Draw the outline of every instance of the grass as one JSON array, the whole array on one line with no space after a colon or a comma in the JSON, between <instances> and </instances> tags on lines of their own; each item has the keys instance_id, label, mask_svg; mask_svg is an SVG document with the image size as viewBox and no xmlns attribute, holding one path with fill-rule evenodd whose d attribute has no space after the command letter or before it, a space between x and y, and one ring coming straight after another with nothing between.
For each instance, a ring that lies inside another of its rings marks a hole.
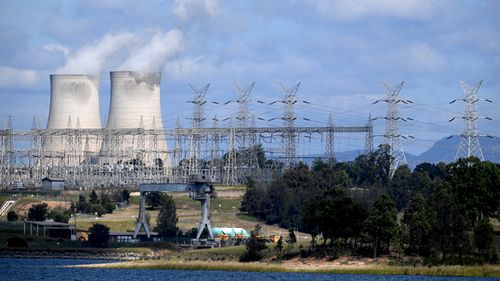
<instances>
[{"instance_id":1,"label":"grass","mask_svg":"<svg viewBox=\"0 0 500 281\"><path fill-rule=\"evenodd\" d=\"M500 277L500 267L495 265L471 266L446 266L424 267L396 266L378 265L356 266L336 266L334 265L315 268L313 267L294 264L264 263L259 262L253 263L223 262L201 262L197 261L188 263L182 262L163 261L154 260L150 261L140 261L124 262L103 264L79 265L83 267L108 268L150 269L163 270L209 270L232 271L261 272L289 272L312 273L337 274L363 274L406 275L423 275L446 276L470 276L493 277Z\"/></svg>"}]
</instances>

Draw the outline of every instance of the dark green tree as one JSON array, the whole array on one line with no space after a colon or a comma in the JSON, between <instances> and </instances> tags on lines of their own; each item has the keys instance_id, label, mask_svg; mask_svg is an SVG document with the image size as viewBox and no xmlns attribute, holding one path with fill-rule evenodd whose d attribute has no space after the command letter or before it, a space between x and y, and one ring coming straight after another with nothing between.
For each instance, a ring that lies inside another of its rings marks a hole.
<instances>
[{"instance_id":1,"label":"dark green tree","mask_svg":"<svg viewBox=\"0 0 500 281\"><path fill-rule=\"evenodd\" d=\"M306 201L302 209L302 213L303 211L301 226L302 224L302 231L311 235L311 248L314 248L315 244L316 238L321 232L321 224L324 219L323 210L318 202L322 201L321 200L321 196L312 200Z\"/></svg>"},{"instance_id":2,"label":"dark green tree","mask_svg":"<svg viewBox=\"0 0 500 281\"><path fill-rule=\"evenodd\" d=\"M484 219L479 220L476 224L473 231L474 233L474 239L476 247L479 249L480 253L484 253L491 249L493 244L494 236L493 226L490 223L488 219Z\"/></svg>"},{"instance_id":3,"label":"dark green tree","mask_svg":"<svg viewBox=\"0 0 500 281\"><path fill-rule=\"evenodd\" d=\"M162 193L160 192L147 192L145 200L146 200L146 204L148 205L150 209L155 209L161 206L162 200Z\"/></svg>"},{"instance_id":4,"label":"dark green tree","mask_svg":"<svg viewBox=\"0 0 500 281\"><path fill-rule=\"evenodd\" d=\"M369 210L367 219L363 222L363 233L367 240L371 241L373 248L373 255L375 259L377 255L377 250L384 242L387 247L397 231L397 211L394 203L390 197L386 195L382 195L374 204L372 208Z\"/></svg>"},{"instance_id":5,"label":"dark green tree","mask_svg":"<svg viewBox=\"0 0 500 281\"><path fill-rule=\"evenodd\" d=\"M65 210L61 207L55 207L57 208L53 208L49 213L48 218L53 219L55 222L68 223L69 220L71 216L71 211L69 210Z\"/></svg>"},{"instance_id":6,"label":"dark green tree","mask_svg":"<svg viewBox=\"0 0 500 281\"><path fill-rule=\"evenodd\" d=\"M103 192L103 193L100 194L100 198L99 202L101 206L105 209L105 213L111 213L114 211L116 207L111 198L108 194Z\"/></svg>"},{"instance_id":7,"label":"dark green tree","mask_svg":"<svg viewBox=\"0 0 500 281\"><path fill-rule=\"evenodd\" d=\"M109 239L109 227L105 225L96 223L97 224L92 224L94 225L89 228L88 240L91 245L95 247L106 247Z\"/></svg>"},{"instance_id":8,"label":"dark green tree","mask_svg":"<svg viewBox=\"0 0 500 281\"><path fill-rule=\"evenodd\" d=\"M47 219L48 213L48 205L45 203L42 203L34 205L28 210L28 220L31 221L44 221Z\"/></svg>"},{"instance_id":9,"label":"dark green tree","mask_svg":"<svg viewBox=\"0 0 500 281\"><path fill-rule=\"evenodd\" d=\"M10 210L7 214L7 220L10 221L16 221L18 220L18 216L16 212L11 210L11 212Z\"/></svg>"},{"instance_id":10,"label":"dark green tree","mask_svg":"<svg viewBox=\"0 0 500 281\"><path fill-rule=\"evenodd\" d=\"M129 202L130 197L130 193L127 189L123 189L122 192L122 200L128 204Z\"/></svg>"},{"instance_id":11,"label":"dark green tree","mask_svg":"<svg viewBox=\"0 0 500 281\"><path fill-rule=\"evenodd\" d=\"M250 238L248 240L246 244L246 249L244 253L240 257L240 262L244 262L257 261L261 260L263 256L262 251L268 248L264 240L260 239L261 231L261 227L258 223L251 232Z\"/></svg>"},{"instance_id":12,"label":"dark green tree","mask_svg":"<svg viewBox=\"0 0 500 281\"><path fill-rule=\"evenodd\" d=\"M89 196L89 203L92 204L98 204L99 202L97 192L96 194L95 190L92 190Z\"/></svg>"},{"instance_id":13,"label":"dark green tree","mask_svg":"<svg viewBox=\"0 0 500 281\"><path fill-rule=\"evenodd\" d=\"M86 197L84 195L80 194L79 197L79 199L76 205L76 208L78 212L83 213L89 213L90 211L90 205L87 201Z\"/></svg>"},{"instance_id":14,"label":"dark green tree","mask_svg":"<svg viewBox=\"0 0 500 281\"><path fill-rule=\"evenodd\" d=\"M250 214L259 217L262 215L262 202L264 195L264 189L257 183L251 178L247 178L247 187L241 204L240 211L249 213Z\"/></svg>"},{"instance_id":15,"label":"dark green tree","mask_svg":"<svg viewBox=\"0 0 500 281\"><path fill-rule=\"evenodd\" d=\"M394 176L389 182L387 188L387 192L394 202L398 210L401 210L406 207L407 203L409 200L411 195L410 186L412 178L411 171L407 165L401 165L395 172Z\"/></svg>"},{"instance_id":16,"label":"dark green tree","mask_svg":"<svg viewBox=\"0 0 500 281\"><path fill-rule=\"evenodd\" d=\"M172 197L168 195L164 194L162 197L160 210L158 215L157 222L157 230L159 234L163 237L175 237L178 232L177 224L178 220L176 213L176 208L175 203Z\"/></svg>"},{"instance_id":17,"label":"dark green tree","mask_svg":"<svg viewBox=\"0 0 500 281\"><path fill-rule=\"evenodd\" d=\"M287 243L288 252L290 253L294 246L294 245L297 241L297 240L294 229L293 228L289 228L288 231L288 237L286 241Z\"/></svg>"},{"instance_id":18,"label":"dark green tree","mask_svg":"<svg viewBox=\"0 0 500 281\"><path fill-rule=\"evenodd\" d=\"M412 254L418 254L426 256L428 255L431 248L430 240L432 233L432 223L433 223L428 203L422 195L418 194L410 201L408 208L405 211L403 219L403 223L405 224L408 231L408 236L409 252Z\"/></svg>"}]
</instances>

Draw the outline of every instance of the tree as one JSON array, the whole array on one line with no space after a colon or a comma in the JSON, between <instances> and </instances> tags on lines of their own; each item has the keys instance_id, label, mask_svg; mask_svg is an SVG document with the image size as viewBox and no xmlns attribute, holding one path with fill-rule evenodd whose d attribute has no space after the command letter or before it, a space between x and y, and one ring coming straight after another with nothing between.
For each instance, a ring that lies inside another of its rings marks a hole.
<instances>
[{"instance_id":1,"label":"tree","mask_svg":"<svg viewBox=\"0 0 500 281\"><path fill-rule=\"evenodd\" d=\"M484 219L479 220L476 224L473 231L474 233L474 240L477 248L479 249L480 253L484 253L486 249L487 250L491 249L493 243L494 235L493 227L492 226L488 220L483 218Z\"/></svg>"},{"instance_id":2,"label":"tree","mask_svg":"<svg viewBox=\"0 0 500 281\"><path fill-rule=\"evenodd\" d=\"M382 243L386 243L388 245L396 233L397 229L397 211L394 202L386 195L382 195L374 204L372 208L369 210L367 219L363 222L363 233L366 238L372 242L374 258L377 256L377 250Z\"/></svg>"},{"instance_id":3,"label":"tree","mask_svg":"<svg viewBox=\"0 0 500 281\"><path fill-rule=\"evenodd\" d=\"M262 251L266 249L267 249L267 247L264 240L263 240L259 238L261 230L261 227L258 223L251 232L251 233L250 237L246 244L246 250L240 257L240 262L242 262L259 261L263 256Z\"/></svg>"},{"instance_id":4,"label":"tree","mask_svg":"<svg viewBox=\"0 0 500 281\"><path fill-rule=\"evenodd\" d=\"M290 253L293 248L293 246L297 241L294 229L293 228L289 228L288 231L288 239L286 241L288 245L288 252Z\"/></svg>"},{"instance_id":5,"label":"tree","mask_svg":"<svg viewBox=\"0 0 500 281\"><path fill-rule=\"evenodd\" d=\"M122 192L122 200L128 204L129 202L130 197L130 193L127 189L123 189Z\"/></svg>"},{"instance_id":6,"label":"tree","mask_svg":"<svg viewBox=\"0 0 500 281\"><path fill-rule=\"evenodd\" d=\"M16 212L11 210L11 212L10 210L7 214L7 220L10 221L16 221L18 220L18 216Z\"/></svg>"},{"instance_id":7,"label":"tree","mask_svg":"<svg viewBox=\"0 0 500 281\"><path fill-rule=\"evenodd\" d=\"M147 192L145 200L146 200L146 204L152 209L156 209L157 208L161 205L162 201L162 193L160 192L154 191L156 192Z\"/></svg>"},{"instance_id":8,"label":"tree","mask_svg":"<svg viewBox=\"0 0 500 281\"><path fill-rule=\"evenodd\" d=\"M48 216L49 218L54 220L55 222L68 223L69 220L71 216L70 210L64 210L64 209L60 207L56 207L51 210Z\"/></svg>"},{"instance_id":9,"label":"tree","mask_svg":"<svg viewBox=\"0 0 500 281\"><path fill-rule=\"evenodd\" d=\"M418 194L409 203L408 207L405 211L403 222L407 226L408 234L409 252L426 256L428 255L431 247L430 243L430 239L432 231L432 220L431 215L428 209L429 209L428 203L422 195Z\"/></svg>"},{"instance_id":10,"label":"tree","mask_svg":"<svg viewBox=\"0 0 500 281\"><path fill-rule=\"evenodd\" d=\"M76 206L77 211L81 213L89 213L90 211L90 205L87 201L87 200L84 195L81 194L80 193L78 202Z\"/></svg>"},{"instance_id":11,"label":"tree","mask_svg":"<svg viewBox=\"0 0 500 281\"><path fill-rule=\"evenodd\" d=\"M97 193L96 194L95 190L92 190L90 195L89 196L89 203L92 204L97 204L99 203Z\"/></svg>"},{"instance_id":12,"label":"tree","mask_svg":"<svg viewBox=\"0 0 500 281\"><path fill-rule=\"evenodd\" d=\"M106 246L109 239L109 227L105 225L97 223L92 225L89 229L88 240L91 245L97 247L104 247Z\"/></svg>"},{"instance_id":13,"label":"tree","mask_svg":"<svg viewBox=\"0 0 500 281\"><path fill-rule=\"evenodd\" d=\"M115 205L112 200L108 194L103 192L103 193L100 194L100 205L105 209L105 213L112 213L115 209L116 208Z\"/></svg>"},{"instance_id":14,"label":"tree","mask_svg":"<svg viewBox=\"0 0 500 281\"><path fill-rule=\"evenodd\" d=\"M43 203L34 205L29 209L28 214L28 220L31 221L44 221L47 219L48 213L48 206L46 203Z\"/></svg>"},{"instance_id":15,"label":"tree","mask_svg":"<svg viewBox=\"0 0 500 281\"><path fill-rule=\"evenodd\" d=\"M176 208L174 200L171 196L165 194L162 196L161 205L157 220L157 230L159 234L163 237L174 237L178 232L177 224L178 220L176 213Z\"/></svg>"},{"instance_id":16,"label":"tree","mask_svg":"<svg viewBox=\"0 0 500 281\"><path fill-rule=\"evenodd\" d=\"M314 248L315 244L316 237L321 233L321 223L323 219L321 206L317 203L322 199L319 197L312 200L307 201L304 205L302 209L303 214L302 215L302 221L301 223L302 227L302 231L311 235L311 247Z\"/></svg>"},{"instance_id":17,"label":"tree","mask_svg":"<svg viewBox=\"0 0 500 281\"><path fill-rule=\"evenodd\" d=\"M401 210L406 207L407 203L411 196L410 192L411 172L407 165L401 165L395 172L394 176L390 181L387 187L387 192L392 199L395 203L397 209Z\"/></svg>"},{"instance_id":18,"label":"tree","mask_svg":"<svg viewBox=\"0 0 500 281\"><path fill-rule=\"evenodd\" d=\"M243 197L240 209L240 211L249 213L250 215L260 216L262 209L262 201L264 196L264 192L263 188L252 179L247 177L247 186L246 191Z\"/></svg>"}]
</instances>

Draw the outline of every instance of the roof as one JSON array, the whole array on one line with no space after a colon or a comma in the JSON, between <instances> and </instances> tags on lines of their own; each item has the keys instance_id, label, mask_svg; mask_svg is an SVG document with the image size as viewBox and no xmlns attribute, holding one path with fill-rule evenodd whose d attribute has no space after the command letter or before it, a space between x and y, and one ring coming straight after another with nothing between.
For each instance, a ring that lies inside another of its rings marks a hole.
<instances>
[{"instance_id":1,"label":"roof","mask_svg":"<svg viewBox=\"0 0 500 281\"><path fill-rule=\"evenodd\" d=\"M47 180L50 181L63 181L64 183L65 179L59 178L50 178L46 177L41 180L43 181Z\"/></svg>"}]
</instances>

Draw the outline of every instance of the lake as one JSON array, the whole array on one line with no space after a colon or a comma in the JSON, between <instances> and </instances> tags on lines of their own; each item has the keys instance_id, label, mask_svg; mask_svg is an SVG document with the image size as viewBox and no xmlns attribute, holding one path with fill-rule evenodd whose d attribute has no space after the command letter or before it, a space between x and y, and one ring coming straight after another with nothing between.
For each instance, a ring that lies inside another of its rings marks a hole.
<instances>
[{"instance_id":1,"label":"lake","mask_svg":"<svg viewBox=\"0 0 500 281\"><path fill-rule=\"evenodd\" d=\"M290 273L266 273L244 272L206 271L162 270L120 269L99 269L77 268L65 268L64 265L71 265L97 263L110 262L99 260L79 260L57 259L0 259L0 281L20 280L24 281L39 280L90 281L96 280L117 281L124 281L131 280L135 281L168 280L191 280L208 281L212 280L223 281L237 281L241 280L256 281L264 281L268 280L279 281L299 281L306 280L315 281L332 280L345 281L364 280L369 281L388 280L392 281L421 280L427 281L442 280L451 280L455 281L468 280L475 280L479 281L494 280L498 281L498 278L454 277L414 276L390 275L348 275L340 274L336 275L320 274Z\"/></svg>"}]
</instances>

